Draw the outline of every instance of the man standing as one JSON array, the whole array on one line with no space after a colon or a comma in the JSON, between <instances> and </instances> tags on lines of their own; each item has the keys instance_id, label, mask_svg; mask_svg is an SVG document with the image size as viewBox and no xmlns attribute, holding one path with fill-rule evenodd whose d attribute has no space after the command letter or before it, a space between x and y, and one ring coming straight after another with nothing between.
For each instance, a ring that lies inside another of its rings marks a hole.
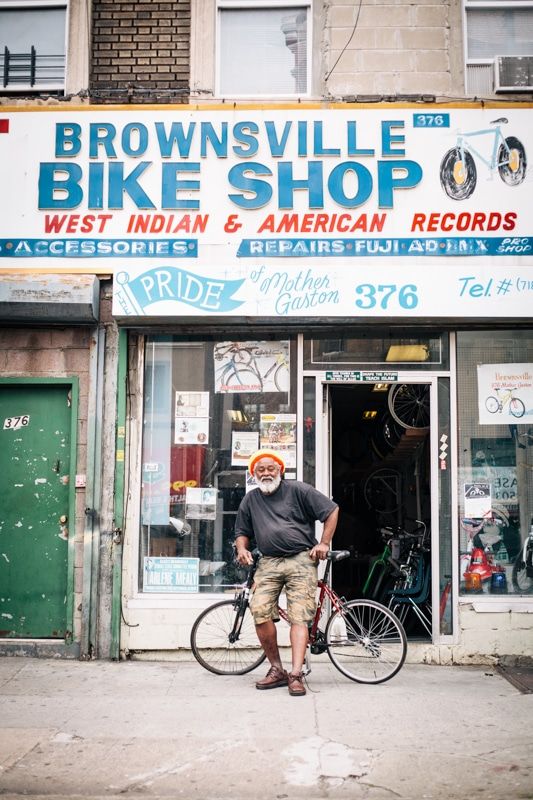
<instances>
[{"instance_id":1,"label":"man standing","mask_svg":"<svg viewBox=\"0 0 533 800\"><path fill-rule=\"evenodd\" d=\"M249 458L249 470L259 486L245 495L238 510L235 528L237 559L241 565L252 564L252 555L248 547L252 538L262 554L256 574L251 607L258 637L271 665L266 677L256 683L256 688L263 690L286 685L292 697L306 695L302 672L308 640L308 625L313 619L316 608L317 571L318 561L326 558L337 523L339 509L336 503L311 486L302 482L282 480L285 464L280 454L270 450L259 450ZM289 674L283 669L277 642L278 599L283 588L286 593L292 655L292 667ZM315 524L317 520L324 524L320 543L315 542Z\"/></svg>"}]
</instances>

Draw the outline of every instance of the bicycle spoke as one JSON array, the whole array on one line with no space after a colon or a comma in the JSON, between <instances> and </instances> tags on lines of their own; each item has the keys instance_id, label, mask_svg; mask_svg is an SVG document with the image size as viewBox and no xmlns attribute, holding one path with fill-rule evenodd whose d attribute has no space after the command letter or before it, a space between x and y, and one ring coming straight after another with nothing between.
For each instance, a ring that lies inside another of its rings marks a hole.
<instances>
[{"instance_id":1,"label":"bicycle spoke","mask_svg":"<svg viewBox=\"0 0 533 800\"><path fill-rule=\"evenodd\" d=\"M345 675L355 681L365 683L379 683L389 679L395 675L404 663L407 649L406 637L400 622L389 609L373 601L358 600L346 603L340 611L332 615L326 629L326 641L330 658L336 667ZM344 623L346 634L339 639L334 632L339 625L339 618Z\"/></svg>"},{"instance_id":2,"label":"bicycle spoke","mask_svg":"<svg viewBox=\"0 0 533 800\"><path fill-rule=\"evenodd\" d=\"M238 639L234 642L230 642L230 635L235 628L235 624L237 611L233 600L227 600L213 605L200 615L194 624L191 634L191 646L194 656L203 667L217 674L244 674L256 668L266 658L258 640L251 614L247 606Z\"/></svg>"}]
</instances>

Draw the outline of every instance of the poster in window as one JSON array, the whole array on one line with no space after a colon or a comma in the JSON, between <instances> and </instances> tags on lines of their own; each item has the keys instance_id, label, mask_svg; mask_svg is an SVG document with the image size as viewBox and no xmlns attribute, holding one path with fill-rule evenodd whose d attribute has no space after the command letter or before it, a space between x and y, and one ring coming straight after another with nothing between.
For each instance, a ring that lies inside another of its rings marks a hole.
<instances>
[{"instance_id":1,"label":"poster in window","mask_svg":"<svg viewBox=\"0 0 533 800\"><path fill-rule=\"evenodd\" d=\"M515 363L513 364L485 364L477 366L479 425L517 424L531 424L533 420L533 363Z\"/></svg>"},{"instance_id":2,"label":"poster in window","mask_svg":"<svg viewBox=\"0 0 533 800\"><path fill-rule=\"evenodd\" d=\"M174 443L179 444L207 444L209 435L209 392L202 392L176 391L175 412L175 422Z\"/></svg>"},{"instance_id":3,"label":"poster in window","mask_svg":"<svg viewBox=\"0 0 533 800\"><path fill-rule=\"evenodd\" d=\"M286 468L296 468L296 414L261 414L260 419L260 447L278 451L284 458Z\"/></svg>"},{"instance_id":4,"label":"poster in window","mask_svg":"<svg viewBox=\"0 0 533 800\"><path fill-rule=\"evenodd\" d=\"M199 519L216 520L217 490L211 487L204 487L198 488L186 487L186 502L185 515L187 519Z\"/></svg>"},{"instance_id":5,"label":"poster in window","mask_svg":"<svg viewBox=\"0 0 533 800\"><path fill-rule=\"evenodd\" d=\"M231 466L242 466L246 467L251 456L259 447L259 434L256 432L244 432L232 431L232 435Z\"/></svg>"},{"instance_id":6,"label":"poster in window","mask_svg":"<svg viewBox=\"0 0 533 800\"><path fill-rule=\"evenodd\" d=\"M270 392L287 393L289 389L289 341L249 341L247 342L218 342L214 348L214 384L216 393L263 393Z\"/></svg>"}]
</instances>

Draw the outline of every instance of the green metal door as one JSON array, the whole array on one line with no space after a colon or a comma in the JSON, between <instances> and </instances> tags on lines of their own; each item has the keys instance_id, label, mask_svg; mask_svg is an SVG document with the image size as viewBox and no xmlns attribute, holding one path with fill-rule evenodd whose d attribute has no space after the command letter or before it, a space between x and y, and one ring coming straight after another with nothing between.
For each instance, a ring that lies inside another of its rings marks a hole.
<instances>
[{"instance_id":1,"label":"green metal door","mask_svg":"<svg viewBox=\"0 0 533 800\"><path fill-rule=\"evenodd\" d=\"M16 638L64 638L67 630L68 538L68 521L70 486L72 387L66 383L2 383L0 387L0 636Z\"/></svg>"}]
</instances>

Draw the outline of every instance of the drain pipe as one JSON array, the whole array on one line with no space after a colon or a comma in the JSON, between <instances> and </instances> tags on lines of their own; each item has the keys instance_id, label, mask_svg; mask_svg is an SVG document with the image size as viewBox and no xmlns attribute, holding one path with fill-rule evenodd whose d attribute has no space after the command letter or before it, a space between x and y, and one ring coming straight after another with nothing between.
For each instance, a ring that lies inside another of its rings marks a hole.
<instances>
[{"instance_id":1,"label":"drain pipe","mask_svg":"<svg viewBox=\"0 0 533 800\"><path fill-rule=\"evenodd\" d=\"M120 656L120 631L122 612L121 596L122 592L122 569L123 541L125 520L124 509L126 426L126 406L127 400L126 391L127 379L128 335L127 330L119 329L118 334L117 387L116 426L114 501L114 528L113 533L112 574L111 634L110 659L119 660Z\"/></svg>"},{"instance_id":2,"label":"drain pipe","mask_svg":"<svg viewBox=\"0 0 533 800\"><path fill-rule=\"evenodd\" d=\"M85 522L83 538L83 577L80 658L89 659L95 655L96 635L96 627L98 612L98 584L100 528L101 458L102 437L103 371L105 344L105 329L99 326L91 340L89 371L89 390L87 417L87 451L85 505Z\"/></svg>"}]
</instances>

